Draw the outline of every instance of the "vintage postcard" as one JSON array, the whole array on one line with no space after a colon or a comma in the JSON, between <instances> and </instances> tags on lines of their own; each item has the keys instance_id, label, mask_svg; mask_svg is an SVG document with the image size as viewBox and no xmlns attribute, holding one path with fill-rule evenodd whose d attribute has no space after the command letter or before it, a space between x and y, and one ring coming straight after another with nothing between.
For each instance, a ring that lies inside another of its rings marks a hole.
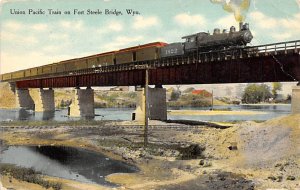
<instances>
[{"instance_id":1,"label":"vintage postcard","mask_svg":"<svg viewBox=\"0 0 300 190\"><path fill-rule=\"evenodd\" d=\"M75 0L0 0L0 34L0 190L100 190L104 189L169 190L222 190L287 189L300 190L300 0Z\"/></svg>"}]
</instances>

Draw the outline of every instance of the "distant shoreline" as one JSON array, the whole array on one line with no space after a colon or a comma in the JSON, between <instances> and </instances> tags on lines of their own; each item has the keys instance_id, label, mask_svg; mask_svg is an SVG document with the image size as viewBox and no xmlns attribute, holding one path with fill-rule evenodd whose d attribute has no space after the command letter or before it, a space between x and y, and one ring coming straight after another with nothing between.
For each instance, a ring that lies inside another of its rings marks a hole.
<instances>
[{"instance_id":1,"label":"distant shoreline","mask_svg":"<svg viewBox=\"0 0 300 190\"><path fill-rule=\"evenodd\" d=\"M288 106L286 105L291 105L291 103L259 103L257 104L238 104L241 105L255 105L253 106L257 105L261 106L270 105L284 105Z\"/></svg>"},{"instance_id":2,"label":"distant shoreline","mask_svg":"<svg viewBox=\"0 0 300 190\"><path fill-rule=\"evenodd\" d=\"M214 110L168 110L168 114L173 115L250 115L267 114L266 112L254 111L228 111L220 110L222 111Z\"/></svg>"}]
</instances>

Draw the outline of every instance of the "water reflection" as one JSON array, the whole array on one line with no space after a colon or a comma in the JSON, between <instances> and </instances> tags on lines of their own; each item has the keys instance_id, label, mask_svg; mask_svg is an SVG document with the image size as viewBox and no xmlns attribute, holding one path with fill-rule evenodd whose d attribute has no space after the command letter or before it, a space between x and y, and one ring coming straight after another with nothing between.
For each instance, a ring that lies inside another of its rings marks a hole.
<instances>
[{"instance_id":1,"label":"water reflection","mask_svg":"<svg viewBox=\"0 0 300 190\"><path fill-rule=\"evenodd\" d=\"M43 120L68 121L73 120L87 119L92 120L131 120L131 115L135 110L132 108L96 108L95 111L96 116L92 118L69 117L67 109L58 110L54 112L34 112L31 110L19 109L21 110L8 110L0 109L0 121L17 120L34 120L38 121ZM259 120L263 121L264 120L272 119L272 118L285 115L290 114L291 106L289 105L227 105L223 106L214 106L214 109L229 110L235 111L240 110L245 110L265 112L267 114L242 115L222 115L224 116L216 115L209 116L197 115L168 115L168 119L184 119L193 120L216 121L230 121ZM212 107L184 107L178 108L167 108L170 110L179 109L202 110L208 110Z\"/></svg>"},{"instance_id":2,"label":"water reflection","mask_svg":"<svg viewBox=\"0 0 300 190\"><path fill-rule=\"evenodd\" d=\"M42 112L42 120L53 120L55 116L55 111L49 111L45 112Z\"/></svg>"},{"instance_id":3,"label":"water reflection","mask_svg":"<svg viewBox=\"0 0 300 190\"><path fill-rule=\"evenodd\" d=\"M105 176L114 173L130 173L138 171L138 170L135 166L127 164L123 162L110 159L101 154L86 150L77 148L48 146L35 146L31 147L21 146L12 146L2 152L1 159L1 163L9 163L28 168L33 167L36 171L40 171L44 174L57 177L76 180L87 183L97 183L99 184L113 186L114 184L105 181Z\"/></svg>"},{"instance_id":4,"label":"water reflection","mask_svg":"<svg viewBox=\"0 0 300 190\"><path fill-rule=\"evenodd\" d=\"M17 120L30 120L34 118L34 114L36 113L31 110L29 110L21 108L22 109L17 110L15 115L16 115Z\"/></svg>"}]
</instances>

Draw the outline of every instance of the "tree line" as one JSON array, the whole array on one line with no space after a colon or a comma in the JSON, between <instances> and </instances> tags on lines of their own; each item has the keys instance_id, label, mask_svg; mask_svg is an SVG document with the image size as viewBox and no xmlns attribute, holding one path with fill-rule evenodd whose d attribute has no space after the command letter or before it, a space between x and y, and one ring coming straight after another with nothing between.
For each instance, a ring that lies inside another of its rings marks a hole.
<instances>
[{"instance_id":1,"label":"tree line","mask_svg":"<svg viewBox=\"0 0 300 190\"><path fill-rule=\"evenodd\" d=\"M244 90L242 97L242 103L255 103L266 102L275 101L278 96L278 90L279 92L282 88L282 84L278 82L274 82L273 84L272 82L272 88L269 86L265 84L249 84ZM291 99L289 95L287 99Z\"/></svg>"}]
</instances>

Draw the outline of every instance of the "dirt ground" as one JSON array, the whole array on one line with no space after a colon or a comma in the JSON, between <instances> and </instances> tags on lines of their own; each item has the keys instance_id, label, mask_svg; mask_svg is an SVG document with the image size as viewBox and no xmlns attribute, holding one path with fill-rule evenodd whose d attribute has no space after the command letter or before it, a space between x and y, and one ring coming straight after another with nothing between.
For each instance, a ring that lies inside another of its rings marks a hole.
<instances>
[{"instance_id":1,"label":"dirt ground","mask_svg":"<svg viewBox=\"0 0 300 190\"><path fill-rule=\"evenodd\" d=\"M121 185L115 189L164 189L169 190L178 189L185 190L202 189L206 190L219 189L247 190L258 189L291 189L300 190L300 114L277 118L262 123L250 122L239 123L225 127L217 127L217 125L189 125L151 121L149 128L149 145L144 149L143 142L143 126L133 122L101 122L91 125L68 125L64 124L35 126L31 125L20 125L2 124L1 129L2 134L0 138L8 145L58 145L80 147L100 152L112 158L122 160L137 165L141 171L131 174L112 174L105 179ZM48 176L50 180L62 182L64 190L75 189L87 189L94 190L111 188L98 185L85 184L74 181L53 178ZM41 187L16 180L8 181L6 175L1 178L4 187L16 189L42 189Z\"/></svg>"}]
</instances>

